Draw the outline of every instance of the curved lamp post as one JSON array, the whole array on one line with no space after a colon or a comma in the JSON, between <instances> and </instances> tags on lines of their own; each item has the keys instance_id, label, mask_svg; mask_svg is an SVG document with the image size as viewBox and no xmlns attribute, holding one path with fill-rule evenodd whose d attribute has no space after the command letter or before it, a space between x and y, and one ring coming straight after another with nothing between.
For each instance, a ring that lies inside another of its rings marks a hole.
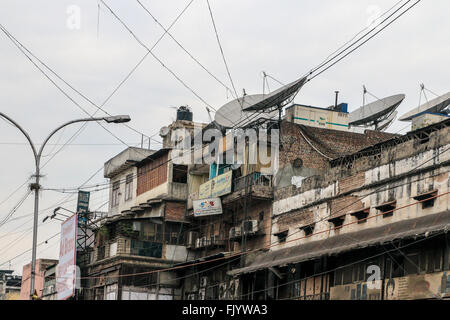
<instances>
[{"instance_id":1,"label":"curved lamp post","mask_svg":"<svg viewBox=\"0 0 450 320\"><path fill-rule=\"evenodd\" d=\"M123 123L131 121L130 116L126 115L122 115L106 117L92 118L88 118L73 120L66 123L53 130L45 140L38 152L28 133L18 124L8 116L0 112L0 116L7 120L22 132L30 144L35 160L35 165L36 169L34 177L35 177L35 182L30 185L30 189L34 191L35 195L34 212L33 237L31 272L30 281L31 279L30 290L30 297L33 296L35 288L35 266L36 260L37 238L38 215L40 182L40 162L42 153L45 146L50 139L56 132L65 127L74 123L96 121L105 121L108 123Z\"/></svg>"}]
</instances>

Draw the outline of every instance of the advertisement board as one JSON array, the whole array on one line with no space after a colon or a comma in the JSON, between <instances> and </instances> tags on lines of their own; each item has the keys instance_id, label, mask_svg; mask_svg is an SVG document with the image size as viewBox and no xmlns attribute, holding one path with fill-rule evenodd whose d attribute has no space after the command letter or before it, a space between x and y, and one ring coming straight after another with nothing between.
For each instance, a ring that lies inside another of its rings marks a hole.
<instances>
[{"instance_id":1,"label":"advertisement board","mask_svg":"<svg viewBox=\"0 0 450 320\"><path fill-rule=\"evenodd\" d=\"M221 175L211 180L211 197L218 197L231 193L232 181L232 171L228 171L228 172Z\"/></svg>"},{"instance_id":2,"label":"advertisement board","mask_svg":"<svg viewBox=\"0 0 450 320\"><path fill-rule=\"evenodd\" d=\"M193 210L194 216L198 217L203 216L208 216L213 215L222 214L222 206L220 198L209 198L211 199L195 200L193 202Z\"/></svg>"},{"instance_id":3,"label":"advertisement board","mask_svg":"<svg viewBox=\"0 0 450 320\"><path fill-rule=\"evenodd\" d=\"M76 252L77 226L78 222L77 216L75 213L74 215L61 224L60 249L59 261L57 269L57 279L56 284L58 296L58 300L65 300L75 295L75 288L77 272L76 261Z\"/></svg>"},{"instance_id":4,"label":"advertisement board","mask_svg":"<svg viewBox=\"0 0 450 320\"><path fill-rule=\"evenodd\" d=\"M212 180L210 180L200 185L199 190L199 199L205 199L211 197L211 190Z\"/></svg>"},{"instance_id":5,"label":"advertisement board","mask_svg":"<svg viewBox=\"0 0 450 320\"><path fill-rule=\"evenodd\" d=\"M199 187L199 199L205 199L210 197L214 198L222 196L231 193L232 189L232 171L228 171L228 172L218 176L206 182Z\"/></svg>"}]
</instances>

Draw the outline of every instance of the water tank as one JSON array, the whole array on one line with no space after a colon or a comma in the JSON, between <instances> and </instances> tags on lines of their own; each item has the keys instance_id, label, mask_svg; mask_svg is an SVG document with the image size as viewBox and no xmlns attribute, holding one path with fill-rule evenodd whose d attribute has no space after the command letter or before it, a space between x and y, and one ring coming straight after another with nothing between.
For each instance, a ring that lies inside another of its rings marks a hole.
<instances>
[{"instance_id":1,"label":"water tank","mask_svg":"<svg viewBox=\"0 0 450 320\"><path fill-rule=\"evenodd\" d=\"M180 106L177 111L177 121L179 120L192 121L193 119L193 114L187 106Z\"/></svg>"},{"instance_id":2,"label":"water tank","mask_svg":"<svg viewBox=\"0 0 450 320\"><path fill-rule=\"evenodd\" d=\"M347 113L348 113L348 104L346 103L342 103L337 106L337 110L336 111Z\"/></svg>"}]
</instances>

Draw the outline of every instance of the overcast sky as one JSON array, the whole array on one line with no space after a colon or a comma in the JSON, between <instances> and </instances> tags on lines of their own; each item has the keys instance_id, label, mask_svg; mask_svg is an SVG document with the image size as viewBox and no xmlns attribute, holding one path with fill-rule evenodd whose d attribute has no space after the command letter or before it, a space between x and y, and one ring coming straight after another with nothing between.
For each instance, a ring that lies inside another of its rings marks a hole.
<instances>
[{"instance_id":1,"label":"overcast sky","mask_svg":"<svg viewBox=\"0 0 450 320\"><path fill-rule=\"evenodd\" d=\"M262 70L285 83L295 80L315 66L367 25L375 16L396 4L398 0L210 0L225 55L238 93L244 88L248 94L262 93ZM347 102L351 111L362 105L362 85L379 98L400 93L407 95L399 110L400 115L419 105L420 82L437 94L449 92L450 22L448 15L450 4L449 0L423 0L409 12L353 54L305 86L297 96L294 102L324 107L334 104L334 90L340 90L340 102ZM1 0L0 23L30 50L73 86L100 106L146 52L111 14L95 0L42 0L38 1ZM41 143L53 128L69 120L87 117L75 104L57 90L20 52L4 34L0 32L0 110L14 119L28 131L35 143ZM104 109L111 114L129 114L132 119L130 125L149 136L158 133L160 128L175 120L175 106L188 105L193 109L195 121L209 122L204 103L178 81L152 57L148 56L134 74L105 105ZM104 162L127 147L95 123L91 123L44 167L43 188L77 188L103 166ZM16 128L0 120L0 178L0 222L28 191L26 184L5 201L7 197L26 181L34 171L32 153L24 138ZM170 32L190 53L227 86L231 86L219 51L206 0L195 0ZM231 94L178 47L167 35L153 52L207 103L217 109L231 100ZM0 265L0 269L9 267L8 260L31 248L33 199L31 194L6 225L0 227ZM105 0L147 46L151 47L164 32L136 1ZM166 28L188 4L189 0L140 0ZM73 200L62 205L74 211L76 197L51 191L42 193L40 222L62 200ZM108 129L128 145L139 145L140 135L121 125L107 125ZM58 258L59 236L38 247L38 258ZM59 221L48 221L39 227L38 242L45 241L60 230ZM73 125L55 136L51 144L64 144L81 125ZM96 209L108 200L107 191L91 194L91 209ZM22 274L22 266L31 260L31 251L10 262L18 274ZM67 88L63 87L89 114L98 110ZM395 122L389 132L408 132L408 123ZM52 155L59 149L59 145L48 145L43 154ZM104 183L103 170L87 184ZM80 26L76 29L76 18L74 8L80 8ZM269 80L270 89L277 88L277 83ZM153 141L152 149L161 145Z\"/></svg>"}]
</instances>

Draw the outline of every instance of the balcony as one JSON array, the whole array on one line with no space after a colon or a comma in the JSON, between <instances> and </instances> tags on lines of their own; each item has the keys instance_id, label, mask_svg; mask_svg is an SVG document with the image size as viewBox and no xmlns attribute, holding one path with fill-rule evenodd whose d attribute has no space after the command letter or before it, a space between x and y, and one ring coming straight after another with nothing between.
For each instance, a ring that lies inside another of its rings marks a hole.
<instances>
[{"instance_id":1,"label":"balcony","mask_svg":"<svg viewBox=\"0 0 450 320\"><path fill-rule=\"evenodd\" d=\"M273 199L273 176L269 175L263 175L259 172L254 172L249 175L237 178L233 180L232 193L223 197L223 204L227 204L242 198L250 195L254 198L262 200L269 200Z\"/></svg>"}]
</instances>

